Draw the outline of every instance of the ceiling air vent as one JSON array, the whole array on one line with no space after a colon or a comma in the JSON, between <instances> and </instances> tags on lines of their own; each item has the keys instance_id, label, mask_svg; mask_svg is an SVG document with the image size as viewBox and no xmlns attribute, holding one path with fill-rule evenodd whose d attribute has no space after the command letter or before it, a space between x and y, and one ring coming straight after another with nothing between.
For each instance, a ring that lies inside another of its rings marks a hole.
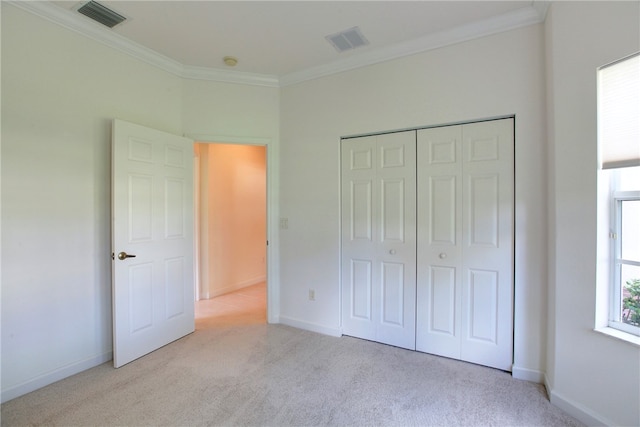
<instances>
[{"instance_id":1,"label":"ceiling air vent","mask_svg":"<svg viewBox=\"0 0 640 427\"><path fill-rule=\"evenodd\" d=\"M342 52L370 44L363 35L358 27L355 27L350 29L334 34L325 37L334 47L338 52Z\"/></svg>"},{"instance_id":2,"label":"ceiling air vent","mask_svg":"<svg viewBox=\"0 0 640 427\"><path fill-rule=\"evenodd\" d=\"M110 9L95 1L90 1L77 9L79 13L80 13L110 28L112 28L126 20L125 17Z\"/></svg>"}]
</instances>

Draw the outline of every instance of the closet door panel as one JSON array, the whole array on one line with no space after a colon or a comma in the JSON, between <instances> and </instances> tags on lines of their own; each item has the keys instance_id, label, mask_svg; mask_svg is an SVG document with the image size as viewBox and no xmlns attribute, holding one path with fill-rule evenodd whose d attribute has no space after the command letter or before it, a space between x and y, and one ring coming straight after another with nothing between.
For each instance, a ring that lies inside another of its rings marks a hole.
<instances>
[{"instance_id":1,"label":"closet door panel","mask_svg":"<svg viewBox=\"0 0 640 427\"><path fill-rule=\"evenodd\" d=\"M376 316L374 302L378 272L376 268L377 260L376 242L377 224L376 159L377 153L375 136L349 140L349 144L343 144L341 148L342 180L342 261L342 321L344 334L374 340L376 335Z\"/></svg>"},{"instance_id":2,"label":"closet door panel","mask_svg":"<svg viewBox=\"0 0 640 427\"><path fill-rule=\"evenodd\" d=\"M461 205L462 199L461 188L461 142L462 134L460 126L418 130L417 143L418 243L416 349L434 354L456 358L460 356L460 330L461 280L460 276L461 256Z\"/></svg>"},{"instance_id":3,"label":"closet door panel","mask_svg":"<svg viewBox=\"0 0 640 427\"><path fill-rule=\"evenodd\" d=\"M381 212L382 216L381 221L381 243L404 243L405 239L405 179L388 179L381 181Z\"/></svg>"},{"instance_id":4,"label":"closet door panel","mask_svg":"<svg viewBox=\"0 0 640 427\"><path fill-rule=\"evenodd\" d=\"M371 242L373 233L372 226L373 222L372 213L372 180L352 180L350 183L350 189L351 205L349 209L351 215L350 220L350 235L351 241Z\"/></svg>"},{"instance_id":5,"label":"closet door panel","mask_svg":"<svg viewBox=\"0 0 640 427\"><path fill-rule=\"evenodd\" d=\"M428 324L430 333L437 333L455 337L456 294L456 282L455 277L456 269L449 267L431 267L430 271L429 286L430 284L429 306L430 316Z\"/></svg>"},{"instance_id":6,"label":"closet door panel","mask_svg":"<svg viewBox=\"0 0 640 427\"><path fill-rule=\"evenodd\" d=\"M415 131L410 131L383 135L342 140L342 298L342 325L344 334L372 340L415 350L415 264L416 260L415 195Z\"/></svg>"},{"instance_id":7,"label":"closet door panel","mask_svg":"<svg viewBox=\"0 0 640 427\"><path fill-rule=\"evenodd\" d=\"M429 186L428 193L430 200L428 200L428 228L429 226L428 235L431 239L431 243L449 246L455 246L457 233L456 226L457 189L458 177L449 175L441 176L430 176L427 185Z\"/></svg>"},{"instance_id":8,"label":"closet door panel","mask_svg":"<svg viewBox=\"0 0 640 427\"><path fill-rule=\"evenodd\" d=\"M416 349L423 351L511 371L513 315L513 119L507 119L418 131L417 164L418 190L418 248Z\"/></svg>"},{"instance_id":9,"label":"closet door panel","mask_svg":"<svg viewBox=\"0 0 640 427\"><path fill-rule=\"evenodd\" d=\"M416 169L415 164L416 140L415 131L377 135L379 169L378 169L380 213L377 253L378 267L381 273L379 285L381 319L378 327L376 340L383 343L415 350L416 282Z\"/></svg>"},{"instance_id":10,"label":"closet door panel","mask_svg":"<svg viewBox=\"0 0 640 427\"><path fill-rule=\"evenodd\" d=\"M468 201L467 205L468 213L468 220L467 229L469 246L485 248L497 248L499 236L499 224L500 218L499 211L500 207L499 188L499 175L495 174L481 174L468 176Z\"/></svg>"},{"instance_id":11,"label":"closet door panel","mask_svg":"<svg viewBox=\"0 0 640 427\"><path fill-rule=\"evenodd\" d=\"M351 290L350 301L350 318L359 319L369 322L371 321L372 295L372 266L370 260L363 260L351 259L350 270L350 275L349 286Z\"/></svg>"},{"instance_id":12,"label":"closet door panel","mask_svg":"<svg viewBox=\"0 0 640 427\"><path fill-rule=\"evenodd\" d=\"M463 219L464 226L462 236L463 258L462 268L465 279L462 290L463 309L462 316L462 335L461 358L468 361L510 371L512 363L513 319L513 207L514 154L513 119L507 119L463 125L463 180L464 184Z\"/></svg>"},{"instance_id":13,"label":"closet door panel","mask_svg":"<svg viewBox=\"0 0 640 427\"><path fill-rule=\"evenodd\" d=\"M498 316L497 310L498 304L498 272L485 270L469 270L469 275L467 280L469 292L468 293L468 300L465 305L468 309L469 314L468 337L469 340L483 341L492 344L496 344L496 340L498 333L498 326L497 322Z\"/></svg>"},{"instance_id":14,"label":"closet door panel","mask_svg":"<svg viewBox=\"0 0 640 427\"><path fill-rule=\"evenodd\" d=\"M390 326L404 327L404 265L400 263L394 263L386 262L381 264L382 272L382 296L381 303L382 323Z\"/></svg>"}]
</instances>

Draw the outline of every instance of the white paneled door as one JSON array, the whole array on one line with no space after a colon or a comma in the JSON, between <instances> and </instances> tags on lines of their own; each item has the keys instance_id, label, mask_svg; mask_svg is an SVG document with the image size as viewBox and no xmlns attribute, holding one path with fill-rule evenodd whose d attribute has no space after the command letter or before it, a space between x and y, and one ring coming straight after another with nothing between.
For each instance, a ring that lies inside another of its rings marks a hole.
<instances>
[{"instance_id":1,"label":"white paneled door","mask_svg":"<svg viewBox=\"0 0 640 427\"><path fill-rule=\"evenodd\" d=\"M417 350L454 358L460 358L461 293L462 286L461 275L462 253L461 247L462 231L462 133L461 126L450 126L418 131L418 145L417 154L418 174L418 248L417 323L416 346Z\"/></svg>"},{"instance_id":2,"label":"white paneled door","mask_svg":"<svg viewBox=\"0 0 640 427\"><path fill-rule=\"evenodd\" d=\"M513 118L347 139L342 141L342 325L344 334L467 361L510 371L512 362L513 330L514 127Z\"/></svg>"},{"instance_id":3,"label":"white paneled door","mask_svg":"<svg viewBox=\"0 0 640 427\"><path fill-rule=\"evenodd\" d=\"M510 371L512 362L513 306L513 258L514 136L513 118L448 127L420 130L417 137L418 217L417 325L416 346L418 350L463 360Z\"/></svg>"},{"instance_id":4,"label":"white paneled door","mask_svg":"<svg viewBox=\"0 0 640 427\"><path fill-rule=\"evenodd\" d=\"M194 331L193 194L193 141L188 139L114 119L112 134L112 175L113 325L114 367L121 366Z\"/></svg>"},{"instance_id":5,"label":"white paneled door","mask_svg":"<svg viewBox=\"0 0 640 427\"><path fill-rule=\"evenodd\" d=\"M411 131L342 140L342 167L342 317L344 334L405 348L415 349L415 264L416 260L415 197L415 131Z\"/></svg>"}]
</instances>

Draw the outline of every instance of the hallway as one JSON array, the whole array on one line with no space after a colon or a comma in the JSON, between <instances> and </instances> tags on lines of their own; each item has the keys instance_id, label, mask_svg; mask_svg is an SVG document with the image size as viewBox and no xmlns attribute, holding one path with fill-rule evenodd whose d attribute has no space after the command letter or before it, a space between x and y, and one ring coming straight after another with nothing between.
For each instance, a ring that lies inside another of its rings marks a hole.
<instances>
[{"instance_id":1,"label":"hallway","mask_svg":"<svg viewBox=\"0 0 640 427\"><path fill-rule=\"evenodd\" d=\"M197 301L195 304L195 312L196 330L200 330L239 325L260 324L266 323L266 281L258 284L254 285L210 299Z\"/></svg>"}]
</instances>

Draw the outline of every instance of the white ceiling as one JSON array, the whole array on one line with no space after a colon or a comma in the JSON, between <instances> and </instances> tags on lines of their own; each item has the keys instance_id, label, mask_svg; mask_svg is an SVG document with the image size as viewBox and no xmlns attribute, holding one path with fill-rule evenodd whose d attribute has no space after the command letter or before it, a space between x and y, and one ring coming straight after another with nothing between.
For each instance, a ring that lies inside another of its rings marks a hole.
<instances>
[{"instance_id":1,"label":"white ceiling","mask_svg":"<svg viewBox=\"0 0 640 427\"><path fill-rule=\"evenodd\" d=\"M13 2L17 5L119 48L172 71L192 77L227 80L236 78L271 84L289 84L454 43L472 38L542 21L546 10L545 2L521 1L131 1L104 1L100 3L127 17L127 21L110 29L76 12L77 7L86 2L74 0L43 2ZM371 44L354 50L340 53L326 40L326 36L355 26L359 28ZM233 68L226 67L222 59L227 55L238 57L238 65Z\"/></svg>"}]
</instances>

